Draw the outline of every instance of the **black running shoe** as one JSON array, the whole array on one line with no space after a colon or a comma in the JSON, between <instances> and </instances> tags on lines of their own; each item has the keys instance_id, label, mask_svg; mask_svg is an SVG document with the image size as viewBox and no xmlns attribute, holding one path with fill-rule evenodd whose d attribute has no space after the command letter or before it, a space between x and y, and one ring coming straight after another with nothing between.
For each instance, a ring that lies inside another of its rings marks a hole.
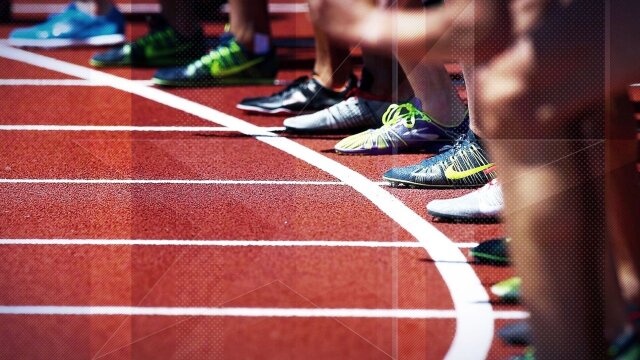
<instances>
[{"instance_id":1,"label":"black running shoe","mask_svg":"<svg viewBox=\"0 0 640 360\"><path fill-rule=\"evenodd\" d=\"M501 340L506 344L513 345L526 346L531 344L532 334L532 328L527 320L523 320L505 325L498 330L498 335Z\"/></svg>"},{"instance_id":2,"label":"black running shoe","mask_svg":"<svg viewBox=\"0 0 640 360\"><path fill-rule=\"evenodd\" d=\"M202 34L187 38L180 35L162 19L153 21L150 25L150 33L132 42L127 43L119 47L95 54L90 61L91 66L100 67L130 66L135 67L168 67L188 64L201 56L207 51L206 41Z\"/></svg>"},{"instance_id":3,"label":"black running shoe","mask_svg":"<svg viewBox=\"0 0 640 360\"><path fill-rule=\"evenodd\" d=\"M508 265L509 263L508 245L509 239L507 238L498 238L485 241L474 248L470 250L470 254L473 258L475 263L499 265Z\"/></svg>"},{"instance_id":4,"label":"black running shoe","mask_svg":"<svg viewBox=\"0 0 640 360\"><path fill-rule=\"evenodd\" d=\"M352 75L345 90L338 92L333 91L322 86L316 79L305 76L297 79L283 90L266 97L247 98L241 101L236 108L247 111L272 114L283 113L294 114L314 112L330 107L346 99L355 88L357 82L356 77Z\"/></svg>"},{"instance_id":5,"label":"black running shoe","mask_svg":"<svg viewBox=\"0 0 640 360\"><path fill-rule=\"evenodd\" d=\"M462 188L479 187L484 185L496 177L495 166L489 159L487 154L473 132L469 130L467 134L460 137L453 146L446 146L441 149L441 153L427 159L416 165L390 169L383 175L383 179L390 182L391 186L405 185L411 187Z\"/></svg>"}]
</instances>

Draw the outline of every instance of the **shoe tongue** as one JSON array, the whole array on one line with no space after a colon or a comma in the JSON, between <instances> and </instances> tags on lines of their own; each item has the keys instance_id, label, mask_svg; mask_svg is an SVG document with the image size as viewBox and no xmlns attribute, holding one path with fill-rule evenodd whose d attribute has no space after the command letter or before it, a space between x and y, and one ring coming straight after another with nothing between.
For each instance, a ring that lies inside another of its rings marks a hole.
<instances>
[{"instance_id":1,"label":"shoe tongue","mask_svg":"<svg viewBox=\"0 0 640 360\"><path fill-rule=\"evenodd\" d=\"M419 98L415 97L413 97L409 102L417 109L421 111L422 111L422 104Z\"/></svg>"},{"instance_id":2,"label":"shoe tongue","mask_svg":"<svg viewBox=\"0 0 640 360\"><path fill-rule=\"evenodd\" d=\"M470 129L469 129L466 135L467 140L470 142L478 142L479 140L479 139L474 132Z\"/></svg>"}]
</instances>

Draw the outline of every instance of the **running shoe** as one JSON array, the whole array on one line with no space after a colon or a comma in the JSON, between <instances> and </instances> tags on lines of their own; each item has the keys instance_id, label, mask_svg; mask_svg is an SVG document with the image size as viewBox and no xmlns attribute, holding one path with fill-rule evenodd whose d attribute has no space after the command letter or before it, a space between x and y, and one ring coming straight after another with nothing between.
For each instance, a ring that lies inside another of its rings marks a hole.
<instances>
[{"instance_id":1,"label":"running shoe","mask_svg":"<svg viewBox=\"0 0 640 360\"><path fill-rule=\"evenodd\" d=\"M638 335L632 327L627 327L622 334L617 337L609 347L608 352L609 359L622 360L635 360L640 359L640 344Z\"/></svg>"},{"instance_id":2,"label":"running shoe","mask_svg":"<svg viewBox=\"0 0 640 360\"><path fill-rule=\"evenodd\" d=\"M499 265L508 265L509 261L508 248L509 238L498 238L495 239L484 241L474 248L470 250L470 254L476 263Z\"/></svg>"},{"instance_id":3,"label":"running shoe","mask_svg":"<svg viewBox=\"0 0 640 360\"><path fill-rule=\"evenodd\" d=\"M295 132L323 132L349 130L377 127L382 125L381 116L383 111L391 105L389 102L367 99L360 97L354 96L340 102L326 109L321 110L312 114L304 115L288 118L284 120L284 125L288 131Z\"/></svg>"},{"instance_id":4,"label":"running shoe","mask_svg":"<svg viewBox=\"0 0 640 360\"><path fill-rule=\"evenodd\" d=\"M178 86L182 87L199 86L209 86L249 84L273 84L277 71L277 60L274 48L265 55L254 55L249 52L232 37L219 45L199 59L185 66L161 69L156 72L152 80L154 84L164 86Z\"/></svg>"},{"instance_id":5,"label":"running shoe","mask_svg":"<svg viewBox=\"0 0 640 360\"><path fill-rule=\"evenodd\" d=\"M337 143L333 149L341 154L376 155L396 153L408 150L420 150L437 140L445 140L450 141L468 131L468 115L459 126L449 128L438 125L431 117L419 109L420 105L418 99L414 99L415 104L411 102L390 105L382 116L382 126L376 129L371 129L348 137Z\"/></svg>"},{"instance_id":6,"label":"running shoe","mask_svg":"<svg viewBox=\"0 0 640 360\"><path fill-rule=\"evenodd\" d=\"M504 326L498 330L498 335L501 340L507 344L512 345L527 346L531 344L532 334L532 329L528 321L524 320L513 323L508 324Z\"/></svg>"},{"instance_id":7,"label":"running shoe","mask_svg":"<svg viewBox=\"0 0 640 360\"><path fill-rule=\"evenodd\" d=\"M120 66L143 67L164 67L188 64L201 56L207 50L205 39L201 33L195 36L188 38L181 36L160 17L153 17L150 23L150 33L132 42L127 43L119 47L95 54L90 61L91 65L97 67L115 67Z\"/></svg>"},{"instance_id":8,"label":"running shoe","mask_svg":"<svg viewBox=\"0 0 640 360\"><path fill-rule=\"evenodd\" d=\"M125 40L124 29L125 18L114 6L106 16L93 16L79 10L73 2L61 13L50 16L45 22L31 27L14 29L9 35L8 42L11 46L24 47L52 48L87 45L97 46L118 44Z\"/></svg>"},{"instance_id":9,"label":"running shoe","mask_svg":"<svg viewBox=\"0 0 640 360\"><path fill-rule=\"evenodd\" d=\"M460 220L464 221L483 220L494 220L498 219L504 208L504 202L501 187L497 179L493 179L481 188L457 198L438 200L433 200L427 204L427 213L431 216L446 220Z\"/></svg>"},{"instance_id":10,"label":"running shoe","mask_svg":"<svg viewBox=\"0 0 640 360\"><path fill-rule=\"evenodd\" d=\"M249 98L243 99L236 107L242 110L253 112L273 114L283 113L296 114L316 112L335 105L349 97L352 92L355 88L357 81L353 74L350 78L346 87L343 91L337 92L325 87L312 77L303 76L297 79L284 89L269 96Z\"/></svg>"},{"instance_id":11,"label":"running shoe","mask_svg":"<svg viewBox=\"0 0 640 360\"><path fill-rule=\"evenodd\" d=\"M508 279L501 281L493 285L490 289L493 294L498 297L499 301L504 302L520 302L520 292L522 281L520 277L513 277Z\"/></svg>"},{"instance_id":12,"label":"running shoe","mask_svg":"<svg viewBox=\"0 0 640 360\"><path fill-rule=\"evenodd\" d=\"M418 164L409 166L390 169L383 175L383 179L387 181L394 187L402 185L411 187L460 188L480 187L496 177L495 166L489 159L480 142L470 129L467 134L460 137L453 146L446 146L441 149L441 153L425 160Z\"/></svg>"},{"instance_id":13,"label":"running shoe","mask_svg":"<svg viewBox=\"0 0 640 360\"><path fill-rule=\"evenodd\" d=\"M527 347L524 353L523 354L510 357L509 360L535 360L535 353L533 347Z\"/></svg>"}]
</instances>

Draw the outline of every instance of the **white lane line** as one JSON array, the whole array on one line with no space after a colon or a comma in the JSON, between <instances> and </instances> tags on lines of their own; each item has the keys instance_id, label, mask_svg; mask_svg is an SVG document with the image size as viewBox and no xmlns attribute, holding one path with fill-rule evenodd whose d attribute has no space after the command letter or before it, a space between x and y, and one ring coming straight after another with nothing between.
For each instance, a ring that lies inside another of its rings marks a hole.
<instances>
[{"instance_id":1,"label":"white lane line","mask_svg":"<svg viewBox=\"0 0 640 360\"><path fill-rule=\"evenodd\" d=\"M97 184L95 185L104 184L139 185L149 184L147 185L215 185L267 185L290 186L295 185L308 186L344 186L349 184L337 181L298 181L276 180L211 180L181 179L23 179L16 179L4 178L0 180L0 184ZM388 186L387 182L380 182L378 186Z\"/></svg>"},{"instance_id":2,"label":"white lane line","mask_svg":"<svg viewBox=\"0 0 640 360\"><path fill-rule=\"evenodd\" d=\"M450 292L456 311L456 332L445 359L485 359L492 343L494 330L493 309L489 301L489 296L471 266L467 263L464 255L445 235L391 194L362 175L337 162L294 141L263 130L252 124L208 107L155 88L143 86L120 77L23 50L0 46L0 56L80 78L110 82L111 87L149 99L244 133L255 134L261 132L265 135L256 138L319 168L348 184L368 199L419 241L427 251L441 274ZM475 349L471 353L467 349Z\"/></svg>"},{"instance_id":3,"label":"white lane line","mask_svg":"<svg viewBox=\"0 0 640 360\"><path fill-rule=\"evenodd\" d=\"M195 316L218 317L278 317L288 318L292 317L313 318L369 318L420 319L456 319L458 315L456 310L423 309L377 309L355 308L246 308L240 307L236 308L214 307L143 307L121 306L6 306L0 306L0 314L11 315L106 315L111 316L116 315L139 316ZM493 311L493 319L528 319L529 313L522 311Z\"/></svg>"},{"instance_id":4,"label":"white lane line","mask_svg":"<svg viewBox=\"0 0 640 360\"><path fill-rule=\"evenodd\" d=\"M323 170L350 185L367 198L420 242L433 260L448 288L458 315L455 335L445 359L485 359L492 343L494 329L493 310L487 293L473 269L467 262L465 257L455 244L436 228L387 191L372 183L369 179L345 166L287 138L277 137L257 137L257 139L273 146ZM469 353L470 348L475 352Z\"/></svg>"},{"instance_id":5,"label":"white lane line","mask_svg":"<svg viewBox=\"0 0 640 360\"><path fill-rule=\"evenodd\" d=\"M309 11L308 3L268 3L268 9L269 13L305 13ZM229 4L223 4L220 9L224 13L229 13Z\"/></svg>"},{"instance_id":6,"label":"white lane line","mask_svg":"<svg viewBox=\"0 0 640 360\"><path fill-rule=\"evenodd\" d=\"M110 125L100 126L102 125L0 125L0 131L84 131L88 132L92 131L107 132L200 132L237 132L233 129L228 127L197 126L132 126ZM271 132L284 131L285 127L260 127L262 130Z\"/></svg>"},{"instance_id":7,"label":"white lane line","mask_svg":"<svg viewBox=\"0 0 640 360\"><path fill-rule=\"evenodd\" d=\"M67 5L63 4L30 3L32 4L12 4L12 12L18 14L42 14L59 13L63 11ZM126 14L144 14L159 13L161 10L161 5L149 3L147 4L122 4L116 4L116 5L120 11ZM270 3L267 10L271 13L304 13L308 12L308 5L305 3ZM221 8L221 12L228 12L228 4L224 4Z\"/></svg>"},{"instance_id":8,"label":"white lane line","mask_svg":"<svg viewBox=\"0 0 640 360\"><path fill-rule=\"evenodd\" d=\"M100 82L99 81L80 79L0 79L0 86L81 86L104 87L109 86L109 84ZM142 85L149 86L153 85L152 80L130 80Z\"/></svg>"},{"instance_id":9,"label":"white lane line","mask_svg":"<svg viewBox=\"0 0 640 360\"><path fill-rule=\"evenodd\" d=\"M0 239L0 245L42 245L87 246L185 246L208 247L319 247L372 248L423 248L422 244L417 242L401 241L390 242L380 241L360 241L304 240L163 240L151 239L147 240L139 239ZM477 243L455 243L459 248L468 248L477 246Z\"/></svg>"},{"instance_id":10,"label":"white lane line","mask_svg":"<svg viewBox=\"0 0 640 360\"><path fill-rule=\"evenodd\" d=\"M34 3L26 4L16 3L12 5L12 12L18 14L43 14L60 13L66 8L67 4ZM130 4L124 3L116 4L116 5L120 11L126 14L135 14L156 13L160 13L161 8L160 4L154 3L141 4L139 3Z\"/></svg>"}]
</instances>

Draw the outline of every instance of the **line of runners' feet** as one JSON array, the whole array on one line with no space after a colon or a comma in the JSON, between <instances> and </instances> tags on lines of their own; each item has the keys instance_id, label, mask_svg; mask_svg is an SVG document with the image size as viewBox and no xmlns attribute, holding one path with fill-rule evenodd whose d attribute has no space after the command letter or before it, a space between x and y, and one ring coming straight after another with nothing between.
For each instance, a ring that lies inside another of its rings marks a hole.
<instances>
[{"instance_id":1,"label":"line of runners' feet","mask_svg":"<svg viewBox=\"0 0 640 360\"><path fill-rule=\"evenodd\" d=\"M389 169L381 177L395 187L422 188L480 188L457 198L431 201L426 207L427 214L444 221L498 221L504 206L500 184L496 178L496 169L484 149L482 141L470 130L468 114L456 127L445 127L423 111L417 98L397 104L375 97L360 87L354 75L340 91L325 87L312 75L299 78L280 91L271 95L244 99L236 106L245 111L272 114L297 114L284 120L284 126L290 133L306 133L349 132L356 133L338 142L334 148L337 153L347 155L386 155L409 151L439 150L438 154L416 164ZM153 18L148 34L136 40L96 54L89 61L94 67L158 67L152 81L158 86L213 86L239 84L273 84L278 69L276 52L273 47L262 53L250 52L237 42L228 29L216 39L211 50L202 32L186 39L160 18ZM124 42L124 16L114 8L106 16L92 16L79 11L73 2L63 13L51 16L46 22L29 28L16 29L10 34L9 44L16 46L57 47L77 45L115 45ZM485 241L469 252L475 262L503 266L509 264L508 238ZM509 345L530 345L532 328L525 321L510 324L499 330L499 337ZM500 302L519 302L521 281L518 276L494 284L490 289ZM635 344L632 336L623 336L612 348L612 354L626 352ZM527 351L521 358L533 358L532 351Z\"/></svg>"}]
</instances>

